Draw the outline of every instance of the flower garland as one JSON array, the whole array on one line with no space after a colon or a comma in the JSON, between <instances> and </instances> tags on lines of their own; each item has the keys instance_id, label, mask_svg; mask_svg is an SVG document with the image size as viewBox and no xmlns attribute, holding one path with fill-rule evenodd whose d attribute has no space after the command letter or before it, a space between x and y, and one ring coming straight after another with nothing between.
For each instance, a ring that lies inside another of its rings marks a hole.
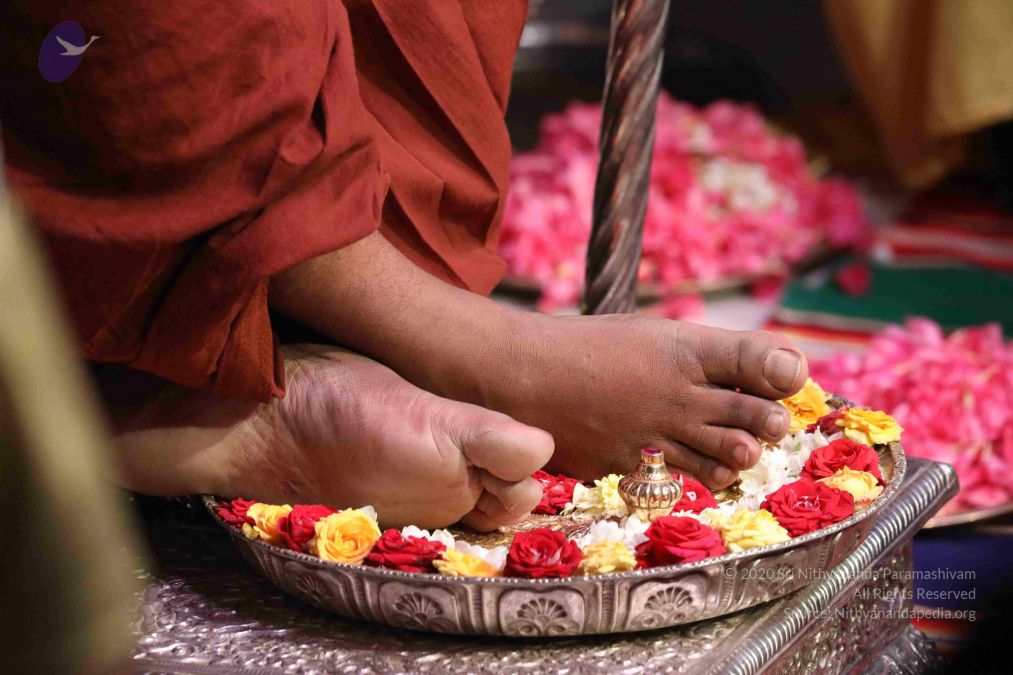
<instances>
[{"instance_id":1,"label":"flower garland","mask_svg":"<svg viewBox=\"0 0 1013 675\"><path fill-rule=\"evenodd\" d=\"M548 578L612 573L685 563L780 543L844 520L857 510L867 508L882 492L884 483L875 446L899 440L902 428L886 413L855 408L830 410L829 396L810 379L801 393L784 401L796 430L776 445L766 444L757 465L740 473L739 497L719 503L709 490L690 476L681 476L683 495L670 514L646 523L628 512L618 490L619 475L610 475L589 486L566 476L536 472L533 477L543 484L543 498L535 511L547 515L565 514L590 524L580 534L570 537L548 526L517 533L509 546L485 547L461 540L445 529L430 531L413 526L381 531L372 507L341 510L319 505L271 505L240 499L217 503L215 511L227 525L240 529L246 537L332 561L378 567L413 573L436 573L450 576Z\"/></svg>"}]
</instances>

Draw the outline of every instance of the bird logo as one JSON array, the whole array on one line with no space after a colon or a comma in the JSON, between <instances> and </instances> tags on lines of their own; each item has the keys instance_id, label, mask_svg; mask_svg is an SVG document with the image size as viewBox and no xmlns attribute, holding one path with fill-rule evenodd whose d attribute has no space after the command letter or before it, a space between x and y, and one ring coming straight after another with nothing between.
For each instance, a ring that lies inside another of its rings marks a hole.
<instances>
[{"instance_id":1,"label":"bird logo","mask_svg":"<svg viewBox=\"0 0 1013 675\"><path fill-rule=\"evenodd\" d=\"M66 50L59 55L64 56L78 56L84 53L91 45L95 40L99 39L100 36L93 35L87 43L81 46L73 45L57 35L55 40Z\"/></svg>"},{"instance_id":2,"label":"bird logo","mask_svg":"<svg viewBox=\"0 0 1013 675\"><path fill-rule=\"evenodd\" d=\"M52 29L43 41L39 54L39 72L46 81L54 83L61 82L71 76L80 64L84 54L100 36L94 34L86 42L84 29L76 22L72 21L64 21Z\"/></svg>"}]
</instances>

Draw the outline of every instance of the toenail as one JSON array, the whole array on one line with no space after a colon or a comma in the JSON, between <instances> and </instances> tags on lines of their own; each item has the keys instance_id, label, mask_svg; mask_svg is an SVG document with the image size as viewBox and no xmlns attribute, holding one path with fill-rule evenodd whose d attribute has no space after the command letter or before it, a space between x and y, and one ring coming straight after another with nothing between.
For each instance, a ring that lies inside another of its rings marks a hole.
<instances>
[{"instance_id":1,"label":"toenail","mask_svg":"<svg viewBox=\"0 0 1013 675\"><path fill-rule=\"evenodd\" d=\"M716 467L712 473L712 476L716 484L725 484L731 481L732 473L726 466L721 465L721 466Z\"/></svg>"},{"instance_id":2,"label":"toenail","mask_svg":"<svg viewBox=\"0 0 1013 675\"><path fill-rule=\"evenodd\" d=\"M748 447L744 445L737 445L733 452L733 455L737 463L742 467L747 467L749 464L749 458L750 452Z\"/></svg>"},{"instance_id":3,"label":"toenail","mask_svg":"<svg viewBox=\"0 0 1013 675\"><path fill-rule=\"evenodd\" d=\"M770 384L781 391L789 391L797 380L801 369L801 360L799 355L795 352L780 348L772 350L767 356L764 365L764 375Z\"/></svg>"},{"instance_id":4,"label":"toenail","mask_svg":"<svg viewBox=\"0 0 1013 675\"><path fill-rule=\"evenodd\" d=\"M786 409L779 411L772 411L768 417L765 425L765 429L768 434L773 437L782 437L787 430L788 422Z\"/></svg>"}]
</instances>

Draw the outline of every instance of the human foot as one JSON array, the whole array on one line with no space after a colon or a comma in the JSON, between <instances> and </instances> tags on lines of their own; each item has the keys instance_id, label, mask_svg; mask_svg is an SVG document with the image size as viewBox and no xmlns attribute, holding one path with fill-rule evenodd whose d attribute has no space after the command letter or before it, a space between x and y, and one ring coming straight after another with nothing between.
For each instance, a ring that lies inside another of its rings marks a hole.
<instances>
[{"instance_id":1,"label":"human foot","mask_svg":"<svg viewBox=\"0 0 1013 675\"><path fill-rule=\"evenodd\" d=\"M629 469L639 447L662 447L670 464L695 476L714 489L734 482L738 470L754 465L760 454L758 438L776 443L790 427L787 411L775 401L799 391L807 376L806 358L783 337L764 332L735 332L642 316L556 317L529 315L518 319L502 343L509 345L499 356L470 371L482 377L476 388L482 404L552 433L557 448L549 466L586 480ZM475 396L474 387L461 393Z\"/></svg>"},{"instance_id":2,"label":"human foot","mask_svg":"<svg viewBox=\"0 0 1013 675\"><path fill-rule=\"evenodd\" d=\"M784 339L767 333L736 333L641 316L549 317L515 310L439 281L410 262L378 233L340 250L303 263L271 280L271 303L277 310L349 347L377 358L414 384L445 397L482 405L551 432L557 444L552 466L583 478L596 478L610 470L626 470L641 446L654 445L665 449L669 462L715 488L733 482L735 470L754 464L760 455L756 437L777 441L789 428L785 409L774 402L799 390L808 371L803 356Z\"/></svg>"},{"instance_id":3,"label":"human foot","mask_svg":"<svg viewBox=\"0 0 1013 675\"><path fill-rule=\"evenodd\" d=\"M117 436L130 487L150 493L208 492L242 496L275 503L320 503L338 506L374 505L384 526L442 527L460 521L482 531L520 520L539 502L542 487L529 476L553 455L550 435L478 406L446 400L416 388L376 361L334 348L311 345L286 347L287 396L268 405L245 404L202 393L173 391L134 415Z\"/></svg>"}]
</instances>

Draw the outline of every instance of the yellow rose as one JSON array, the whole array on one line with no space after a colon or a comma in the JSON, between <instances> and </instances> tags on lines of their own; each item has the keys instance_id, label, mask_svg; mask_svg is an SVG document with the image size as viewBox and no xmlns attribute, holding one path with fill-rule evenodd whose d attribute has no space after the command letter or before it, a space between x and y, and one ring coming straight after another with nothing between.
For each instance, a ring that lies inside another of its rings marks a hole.
<instances>
[{"instance_id":1,"label":"yellow rose","mask_svg":"<svg viewBox=\"0 0 1013 675\"><path fill-rule=\"evenodd\" d=\"M275 545L283 545L284 541L279 529L279 521L290 513L292 509L290 505L273 505L261 503L253 503L247 512L247 516L253 520L255 524L243 523L242 530L244 535L250 539L260 539Z\"/></svg>"},{"instance_id":2,"label":"yellow rose","mask_svg":"<svg viewBox=\"0 0 1013 675\"><path fill-rule=\"evenodd\" d=\"M351 509L329 515L317 521L315 525L315 536L310 541L308 547L310 552L324 560L354 564L360 564L380 537L381 533L375 520L360 510Z\"/></svg>"},{"instance_id":3,"label":"yellow rose","mask_svg":"<svg viewBox=\"0 0 1013 675\"><path fill-rule=\"evenodd\" d=\"M725 546L729 552L741 552L748 549L775 544L786 541L790 538L786 529L780 525L772 513L764 509L753 511L741 509L727 515L713 515L710 519L710 524L721 533Z\"/></svg>"},{"instance_id":4,"label":"yellow rose","mask_svg":"<svg viewBox=\"0 0 1013 675\"><path fill-rule=\"evenodd\" d=\"M618 489L618 485L623 476L615 474L610 474L605 477L594 481L594 488L588 488L580 484L576 484L573 495L573 504L576 511L588 516L597 518L620 517L627 515L627 506Z\"/></svg>"},{"instance_id":5,"label":"yellow rose","mask_svg":"<svg viewBox=\"0 0 1013 675\"><path fill-rule=\"evenodd\" d=\"M494 577L499 576L499 572L489 563L477 557L446 548L441 555L440 559L434 560L433 564L440 573L451 576L460 577L468 576L473 577Z\"/></svg>"},{"instance_id":6,"label":"yellow rose","mask_svg":"<svg viewBox=\"0 0 1013 675\"><path fill-rule=\"evenodd\" d=\"M814 424L823 416L829 413L831 409L827 402L830 396L815 382L809 377L802 389L790 397L779 401L790 412L790 432L795 433L806 429L809 424Z\"/></svg>"},{"instance_id":7,"label":"yellow rose","mask_svg":"<svg viewBox=\"0 0 1013 675\"><path fill-rule=\"evenodd\" d=\"M585 575L604 574L615 572L630 571L636 569L637 562L634 553L621 541L601 541L590 545L583 550L583 556L579 569L580 573Z\"/></svg>"},{"instance_id":8,"label":"yellow rose","mask_svg":"<svg viewBox=\"0 0 1013 675\"><path fill-rule=\"evenodd\" d=\"M868 445L885 444L900 440L903 429L891 416L881 411L875 411L856 408L848 408L843 413L843 417L836 422L838 426L843 427L845 436L854 441Z\"/></svg>"},{"instance_id":9,"label":"yellow rose","mask_svg":"<svg viewBox=\"0 0 1013 675\"><path fill-rule=\"evenodd\" d=\"M875 476L868 472L853 470L847 467L843 467L832 475L821 479L817 482L824 483L831 487L846 491L854 497L856 508L863 508L867 506L881 493L883 488L878 482Z\"/></svg>"}]
</instances>

